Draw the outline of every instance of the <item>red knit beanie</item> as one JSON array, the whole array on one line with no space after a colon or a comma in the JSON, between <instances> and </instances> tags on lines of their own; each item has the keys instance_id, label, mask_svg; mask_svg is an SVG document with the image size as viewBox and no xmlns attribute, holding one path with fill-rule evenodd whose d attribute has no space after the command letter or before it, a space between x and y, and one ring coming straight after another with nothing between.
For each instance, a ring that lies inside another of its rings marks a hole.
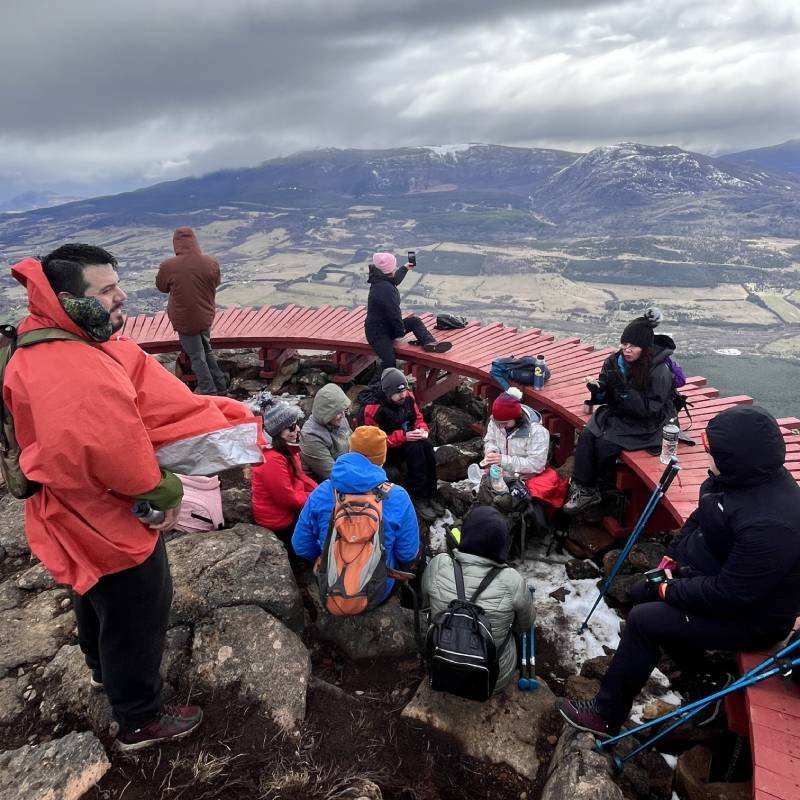
<instances>
[{"instance_id":1,"label":"red knit beanie","mask_svg":"<svg viewBox=\"0 0 800 800\"><path fill-rule=\"evenodd\" d=\"M499 396L494 402L492 406L492 415L496 421L509 421L519 419L522 415L522 407L520 401L522 397L521 391L515 387L511 388Z\"/></svg>"}]
</instances>

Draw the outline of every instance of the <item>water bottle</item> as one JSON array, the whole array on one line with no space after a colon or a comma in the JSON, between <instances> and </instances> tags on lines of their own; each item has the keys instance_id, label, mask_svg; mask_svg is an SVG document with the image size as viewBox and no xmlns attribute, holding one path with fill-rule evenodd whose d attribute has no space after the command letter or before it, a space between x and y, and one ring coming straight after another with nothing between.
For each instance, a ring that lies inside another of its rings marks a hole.
<instances>
[{"instance_id":1,"label":"water bottle","mask_svg":"<svg viewBox=\"0 0 800 800\"><path fill-rule=\"evenodd\" d=\"M664 464L669 464L672 457L676 457L680 430L673 420L663 427L662 434L662 447L660 457L660 462Z\"/></svg>"},{"instance_id":2,"label":"water bottle","mask_svg":"<svg viewBox=\"0 0 800 800\"><path fill-rule=\"evenodd\" d=\"M546 373L545 359L544 355L538 354L534 360L534 366L533 389L536 390L540 390L544 389Z\"/></svg>"},{"instance_id":3,"label":"water bottle","mask_svg":"<svg viewBox=\"0 0 800 800\"><path fill-rule=\"evenodd\" d=\"M491 489L497 493L504 493L508 491L508 488L503 478L501 465L494 464L490 466L489 475Z\"/></svg>"},{"instance_id":4,"label":"water bottle","mask_svg":"<svg viewBox=\"0 0 800 800\"><path fill-rule=\"evenodd\" d=\"M165 515L163 511L152 508L148 501L142 500L133 504L132 509L132 513L146 525L159 524L164 520Z\"/></svg>"}]
</instances>

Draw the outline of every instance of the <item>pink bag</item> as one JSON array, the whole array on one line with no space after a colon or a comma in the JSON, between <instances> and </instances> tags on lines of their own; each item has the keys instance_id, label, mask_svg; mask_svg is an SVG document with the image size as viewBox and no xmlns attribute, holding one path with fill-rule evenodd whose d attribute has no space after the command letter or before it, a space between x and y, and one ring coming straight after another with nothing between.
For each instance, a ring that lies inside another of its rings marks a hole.
<instances>
[{"instance_id":1,"label":"pink bag","mask_svg":"<svg viewBox=\"0 0 800 800\"><path fill-rule=\"evenodd\" d=\"M224 525L220 484L218 477L214 476L207 477L178 475L184 487L184 495L179 514L173 530L185 532L202 532L221 529Z\"/></svg>"}]
</instances>

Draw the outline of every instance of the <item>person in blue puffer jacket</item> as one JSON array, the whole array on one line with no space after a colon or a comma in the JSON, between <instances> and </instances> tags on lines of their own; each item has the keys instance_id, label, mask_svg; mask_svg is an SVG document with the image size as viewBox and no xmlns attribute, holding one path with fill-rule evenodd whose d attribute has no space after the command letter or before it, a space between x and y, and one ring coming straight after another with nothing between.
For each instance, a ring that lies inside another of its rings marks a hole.
<instances>
[{"instance_id":1,"label":"person in blue puffer jacket","mask_svg":"<svg viewBox=\"0 0 800 800\"><path fill-rule=\"evenodd\" d=\"M386 473L382 467L387 452L386 433L373 426L361 426L353 432L350 443L351 452L341 455L334 463L330 479L323 482L311 493L297 521L292 538L292 547L298 556L313 562L321 555L327 537L335 501L334 490L347 493L364 493L387 481ZM387 567L407 571L414 565L420 549L420 535L417 517L409 495L401 486L393 485L383 503L383 528ZM389 597L394 587L394 580L389 578L383 600Z\"/></svg>"}]
</instances>

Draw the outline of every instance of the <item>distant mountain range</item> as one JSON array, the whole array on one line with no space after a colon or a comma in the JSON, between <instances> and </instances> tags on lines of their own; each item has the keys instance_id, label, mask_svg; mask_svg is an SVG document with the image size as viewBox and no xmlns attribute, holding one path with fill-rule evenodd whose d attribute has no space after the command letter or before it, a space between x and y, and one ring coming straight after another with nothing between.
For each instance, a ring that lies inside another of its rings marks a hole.
<instances>
[{"instance_id":1,"label":"distant mountain range","mask_svg":"<svg viewBox=\"0 0 800 800\"><path fill-rule=\"evenodd\" d=\"M30 191L15 196L3 202L0 202L0 213L17 213L54 206L76 201L82 198L48 191Z\"/></svg>"},{"instance_id":2,"label":"distant mountain range","mask_svg":"<svg viewBox=\"0 0 800 800\"><path fill-rule=\"evenodd\" d=\"M792 164L797 142L779 146L713 158L669 146L660 147L629 143L597 148L586 154L534 148L475 145L453 148L425 147L384 150L318 150L269 161L257 167L220 171L201 177L178 180L120 194L77 201L0 218L0 242L7 246L42 240L43 229L51 231L53 241L73 230L142 226L163 227L268 212L280 213L296 240L309 226L309 219L338 216L357 203L380 207L379 220L413 219L416 239L490 242L544 234L568 237L586 234L651 234L678 235L723 232L745 235L795 236L800 224L800 173L775 169L775 164Z\"/></svg>"},{"instance_id":3,"label":"distant mountain range","mask_svg":"<svg viewBox=\"0 0 800 800\"><path fill-rule=\"evenodd\" d=\"M733 153L721 156L722 160L738 162L759 166L775 171L781 171L800 174L800 139L793 139L781 144Z\"/></svg>"}]
</instances>

